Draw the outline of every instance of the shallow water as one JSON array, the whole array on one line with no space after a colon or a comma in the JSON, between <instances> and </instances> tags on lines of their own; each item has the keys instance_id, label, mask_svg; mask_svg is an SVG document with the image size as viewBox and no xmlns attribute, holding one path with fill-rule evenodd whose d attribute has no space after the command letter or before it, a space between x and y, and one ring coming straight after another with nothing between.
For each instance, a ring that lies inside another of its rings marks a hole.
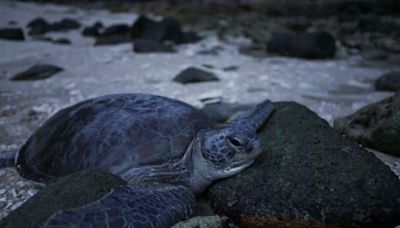
<instances>
[{"instance_id":1,"label":"shallow water","mask_svg":"<svg viewBox=\"0 0 400 228\"><path fill-rule=\"evenodd\" d=\"M168 54L137 54L133 53L131 44L103 46L93 46L94 39L81 37L79 30L65 33L49 33L50 37L67 37L72 41L72 45L62 45L41 41L36 41L29 37L27 41L19 42L0 40L0 149L18 148L34 130L52 114L62 108L88 98L111 93L151 93L180 99L198 107L202 106L202 99L218 97L228 102L249 103L256 103L266 99L277 101L295 101L305 105L316 112L330 123L337 117L351 113L363 106L381 99L391 94L373 90L373 81L388 69L361 67L358 63L361 57L355 56L332 60L314 61L280 57L257 58L240 54L239 47L250 42L243 38L229 39L222 41L211 33L199 43L180 46L178 53ZM16 21L18 26L25 28L29 21L40 16L49 21L55 21L67 17L75 18L85 25L91 25L98 20L107 25L118 23L131 23L137 18L137 14L127 13L112 14L101 10L85 10L69 7L0 1L0 27L7 27L9 21ZM221 80L217 82L200 83L188 85L182 85L172 81L175 75L188 66L211 65L213 69L205 68L217 75ZM47 80L29 81L9 81L13 75L37 63L47 63L64 67L64 71ZM223 47L218 55L198 55L198 51L210 49L216 46ZM399 159L379 154L386 163L399 170ZM223 67L238 66L238 71L223 71Z\"/></svg>"}]
</instances>

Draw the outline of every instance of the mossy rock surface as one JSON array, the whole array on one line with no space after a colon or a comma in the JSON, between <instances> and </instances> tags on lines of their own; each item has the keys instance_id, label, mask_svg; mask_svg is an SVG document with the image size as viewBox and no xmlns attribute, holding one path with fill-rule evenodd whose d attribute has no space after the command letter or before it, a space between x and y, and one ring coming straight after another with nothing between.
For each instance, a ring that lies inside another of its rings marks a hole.
<instances>
[{"instance_id":1,"label":"mossy rock surface","mask_svg":"<svg viewBox=\"0 0 400 228\"><path fill-rule=\"evenodd\" d=\"M297 227L356 226L372 226L391 227L400 224L400 181L394 173L371 153L360 147L355 142L345 138L335 132L326 121L305 107L295 103L281 102L276 104L277 109L267 124L259 133L262 144L263 152L252 166L236 176L218 182L211 187L208 194L213 208L218 214L227 216L232 221L240 226L265 226L278 227L293 226Z\"/></svg>"},{"instance_id":2,"label":"mossy rock surface","mask_svg":"<svg viewBox=\"0 0 400 228\"><path fill-rule=\"evenodd\" d=\"M113 187L125 184L125 181L118 177L109 173L98 171L84 171L72 174L60 179L56 182L47 186L0 222L0 227L15 228L23 227L28 228L41 227L51 215L58 211L81 206L87 204L100 198L110 192Z\"/></svg>"}]
</instances>

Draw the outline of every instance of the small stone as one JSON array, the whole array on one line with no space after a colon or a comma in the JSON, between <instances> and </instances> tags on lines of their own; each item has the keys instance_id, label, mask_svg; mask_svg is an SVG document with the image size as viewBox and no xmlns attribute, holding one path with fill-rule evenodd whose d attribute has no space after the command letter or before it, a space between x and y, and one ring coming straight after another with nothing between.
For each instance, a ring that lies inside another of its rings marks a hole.
<instances>
[{"instance_id":1,"label":"small stone","mask_svg":"<svg viewBox=\"0 0 400 228\"><path fill-rule=\"evenodd\" d=\"M31 197L35 195L35 194L39 191L34 189L29 189L27 192L30 197L31 195Z\"/></svg>"},{"instance_id":2,"label":"small stone","mask_svg":"<svg viewBox=\"0 0 400 228\"><path fill-rule=\"evenodd\" d=\"M50 77L59 72L63 71L63 69L57 66L53 65L46 64L44 65L35 65L22 72L15 75L11 80L30 80L45 79Z\"/></svg>"},{"instance_id":3,"label":"small stone","mask_svg":"<svg viewBox=\"0 0 400 228\"><path fill-rule=\"evenodd\" d=\"M67 31L75 29L78 29L81 25L80 23L73 19L69 18L65 18L60 21L61 22L56 22L52 24L51 25L51 30L54 31Z\"/></svg>"},{"instance_id":4,"label":"small stone","mask_svg":"<svg viewBox=\"0 0 400 228\"><path fill-rule=\"evenodd\" d=\"M46 33L51 30L51 26L45 19L41 18L37 18L28 23L27 27L30 29L28 33L28 34L33 36L42 35Z\"/></svg>"},{"instance_id":5,"label":"small stone","mask_svg":"<svg viewBox=\"0 0 400 228\"><path fill-rule=\"evenodd\" d=\"M7 191L5 189L0 189L0 195L2 195Z\"/></svg>"},{"instance_id":6,"label":"small stone","mask_svg":"<svg viewBox=\"0 0 400 228\"><path fill-rule=\"evenodd\" d=\"M104 27L102 23L101 22L97 22L91 26L85 27L83 31L82 30L82 35L85 36L89 36L96 37L100 35L101 31L102 28Z\"/></svg>"},{"instance_id":7,"label":"small stone","mask_svg":"<svg viewBox=\"0 0 400 228\"><path fill-rule=\"evenodd\" d=\"M189 67L178 74L174 79L175 82L178 82L184 84L193 83L206 82L215 81L219 81L219 77L218 79L214 74L195 67Z\"/></svg>"},{"instance_id":8,"label":"small stone","mask_svg":"<svg viewBox=\"0 0 400 228\"><path fill-rule=\"evenodd\" d=\"M45 19L41 18L37 18L29 22L27 26L30 30L29 30L28 34L34 36L42 35L48 32L53 31L57 31L55 32L62 31L68 31L73 29L77 29L81 26L80 23L73 19L67 18L65 18L58 22L52 23L48 23Z\"/></svg>"},{"instance_id":9,"label":"small stone","mask_svg":"<svg viewBox=\"0 0 400 228\"><path fill-rule=\"evenodd\" d=\"M24 34L22 30L23 29L17 28L4 28L0 29L0 39L13 40L20 41L25 40Z\"/></svg>"}]
</instances>

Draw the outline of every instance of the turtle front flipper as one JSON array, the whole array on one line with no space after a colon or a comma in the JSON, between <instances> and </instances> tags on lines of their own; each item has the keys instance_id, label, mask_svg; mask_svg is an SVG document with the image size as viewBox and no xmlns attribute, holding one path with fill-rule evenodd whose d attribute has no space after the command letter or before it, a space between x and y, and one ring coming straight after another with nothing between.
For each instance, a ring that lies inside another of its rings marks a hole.
<instances>
[{"instance_id":1,"label":"turtle front flipper","mask_svg":"<svg viewBox=\"0 0 400 228\"><path fill-rule=\"evenodd\" d=\"M139 186L119 186L112 189L112 191L99 200L81 207L60 211L54 214L46 222L44 227L48 228L65 227L168 227L183 219L187 218L192 214L195 203L195 198L191 192L186 187L166 184L147 184Z\"/></svg>"}]
</instances>

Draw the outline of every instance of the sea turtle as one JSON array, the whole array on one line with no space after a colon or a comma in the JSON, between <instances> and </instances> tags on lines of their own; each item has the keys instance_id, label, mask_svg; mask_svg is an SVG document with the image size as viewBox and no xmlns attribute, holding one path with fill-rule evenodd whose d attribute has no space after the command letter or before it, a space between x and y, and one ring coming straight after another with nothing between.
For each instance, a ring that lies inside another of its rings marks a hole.
<instances>
[{"instance_id":1,"label":"sea turtle","mask_svg":"<svg viewBox=\"0 0 400 228\"><path fill-rule=\"evenodd\" d=\"M115 188L101 199L81 207L57 212L47 220L45 227L96 227L100 225L106 227L167 227L191 215L195 202L195 196L216 180L234 175L251 165L260 152L260 144L257 138L256 130L266 121L273 111L273 104L267 100L259 104L251 111L236 118L221 126L214 123L209 117L190 105L174 99L148 94L114 94L87 100L59 111L45 123L30 137L17 154L16 165L22 176L40 182L48 183L68 174L83 170L103 170L118 175L127 181L129 185Z\"/></svg>"}]
</instances>

